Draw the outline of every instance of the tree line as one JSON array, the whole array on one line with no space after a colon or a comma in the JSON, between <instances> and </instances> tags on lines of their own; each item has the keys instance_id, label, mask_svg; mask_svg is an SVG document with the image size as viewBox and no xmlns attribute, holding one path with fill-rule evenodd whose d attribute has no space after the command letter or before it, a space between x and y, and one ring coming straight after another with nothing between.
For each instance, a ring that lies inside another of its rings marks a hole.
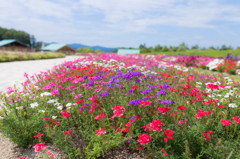
<instances>
[{"instance_id":1,"label":"tree line","mask_svg":"<svg viewBox=\"0 0 240 159\"><path fill-rule=\"evenodd\" d=\"M36 40L34 36L35 35L30 35L30 34L24 31L20 31L13 29L9 29L1 27L0 28L0 40L9 39L15 39L19 42L24 44L30 47L34 47L36 42Z\"/></svg>"},{"instance_id":2,"label":"tree line","mask_svg":"<svg viewBox=\"0 0 240 159\"><path fill-rule=\"evenodd\" d=\"M217 47L211 46L207 48L201 48L197 45L191 46L193 47L189 47L184 43L182 43L178 46L172 46L170 45L169 47L165 45L166 46L162 46L159 44L154 47L147 47L146 44L141 44L139 47L141 53L149 53L153 52L151 53L158 52L184 52L188 50L232 50L234 49L230 46L222 45L221 47ZM240 49L240 47L237 47L237 49Z\"/></svg>"}]
</instances>

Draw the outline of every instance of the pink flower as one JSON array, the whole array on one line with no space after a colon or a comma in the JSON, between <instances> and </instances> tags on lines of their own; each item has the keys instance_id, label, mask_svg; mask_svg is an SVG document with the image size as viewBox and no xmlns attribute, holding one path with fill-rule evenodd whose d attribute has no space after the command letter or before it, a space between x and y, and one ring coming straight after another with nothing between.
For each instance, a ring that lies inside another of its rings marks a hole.
<instances>
[{"instance_id":1,"label":"pink flower","mask_svg":"<svg viewBox=\"0 0 240 159\"><path fill-rule=\"evenodd\" d=\"M60 94L57 88L52 91L52 96L60 95Z\"/></svg>"},{"instance_id":2,"label":"pink flower","mask_svg":"<svg viewBox=\"0 0 240 159\"><path fill-rule=\"evenodd\" d=\"M100 115L95 117L95 120L100 120L101 118L105 118L106 117L106 113L104 112L100 114Z\"/></svg>"},{"instance_id":3,"label":"pink flower","mask_svg":"<svg viewBox=\"0 0 240 159\"><path fill-rule=\"evenodd\" d=\"M40 137L44 135L44 134L39 132L38 134L33 137Z\"/></svg>"},{"instance_id":4,"label":"pink flower","mask_svg":"<svg viewBox=\"0 0 240 159\"><path fill-rule=\"evenodd\" d=\"M100 136L102 134L106 134L106 130L105 132L106 128L100 128L100 129L96 131L97 135Z\"/></svg>"},{"instance_id":5,"label":"pink flower","mask_svg":"<svg viewBox=\"0 0 240 159\"><path fill-rule=\"evenodd\" d=\"M126 111L123 107L123 105L116 105L118 106L114 106L114 108L112 108L114 115L109 119L113 119L118 116L119 117L123 116L123 112Z\"/></svg>"},{"instance_id":6,"label":"pink flower","mask_svg":"<svg viewBox=\"0 0 240 159\"><path fill-rule=\"evenodd\" d=\"M152 123L151 123L148 125L143 126L145 132L148 128L149 130L150 131L162 131L162 128L163 124L160 119L156 120L153 120Z\"/></svg>"},{"instance_id":7,"label":"pink flower","mask_svg":"<svg viewBox=\"0 0 240 159\"><path fill-rule=\"evenodd\" d=\"M38 152L46 148L46 147L45 143L38 143L34 146L35 152Z\"/></svg>"},{"instance_id":8,"label":"pink flower","mask_svg":"<svg viewBox=\"0 0 240 159\"><path fill-rule=\"evenodd\" d=\"M50 151L47 151L47 154L49 154L49 156L53 158L54 157L56 156Z\"/></svg>"}]
</instances>

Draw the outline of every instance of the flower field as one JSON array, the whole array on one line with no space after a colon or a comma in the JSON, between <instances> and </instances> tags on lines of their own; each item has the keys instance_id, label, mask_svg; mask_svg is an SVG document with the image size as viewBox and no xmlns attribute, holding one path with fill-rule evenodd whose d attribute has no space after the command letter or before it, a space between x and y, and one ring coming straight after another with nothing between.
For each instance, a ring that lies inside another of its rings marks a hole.
<instances>
[{"instance_id":1,"label":"flower field","mask_svg":"<svg viewBox=\"0 0 240 159\"><path fill-rule=\"evenodd\" d=\"M56 145L71 158L96 158L102 156L110 151L121 147L130 151L137 151L146 158L170 158L174 159L189 158L207 159L212 158L240 158L240 136L239 132L240 126L240 82L226 77L196 73L188 67L197 67L206 66L216 58L158 55L129 55L123 56L112 54L101 54L96 56L88 56L56 66L51 71L29 76L25 74L26 80L20 88L10 88L0 94L2 100L1 125L2 132L14 142L23 147L33 146L36 152L45 151L48 158L54 158L54 154L47 150L45 143L52 143ZM225 66L223 63L219 68Z\"/></svg>"}]
</instances>

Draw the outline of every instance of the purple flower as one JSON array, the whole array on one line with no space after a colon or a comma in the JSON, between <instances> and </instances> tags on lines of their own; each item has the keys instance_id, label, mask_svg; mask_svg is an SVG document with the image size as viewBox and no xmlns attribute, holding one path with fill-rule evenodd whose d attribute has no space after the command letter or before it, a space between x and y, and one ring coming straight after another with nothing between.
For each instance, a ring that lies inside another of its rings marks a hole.
<instances>
[{"instance_id":1,"label":"purple flower","mask_svg":"<svg viewBox=\"0 0 240 159\"><path fill-rule=\"evenodd\" d=\"M161 95L167 95L168 93L163 89L161 90L156 94Z\"/></svg>"},{"instance_id":2,"label":"purple flower","mask_svg":"<svg viewBox=\"0 0 240 159\"><path fill-rule=\"evenodd\" d=\"M136 99L134 100L129 102L129 105L133 105L137 106L138 104L142 102L141 99Z\"/></svg>"},{"instance_id":3,"label":"purple flower","mask_svg":"<svg viewBox=\"0 0 240 159\"><path fill-rule=\"evenodd\" d=\"M151 90L152 89L145 89L141 91L140 92L140 93L145 94L149 94Z\"/></svg>"},{"instance_id":4,"label":"purple flower","mask_svg":"<svg viewBox=\"0 0 240 159\"><path fill-rule=\"evenodd\" d=\"M162 87L162 88L167 89L170 87L168 84L164 84Z\"/></svg>"},{"instance_id":5,"label":"purple flower","mask_svg":"<svg viewBox=\"0 0 240 159\"><path fill-rule=\"evenodd\" d=\"M150 85L149 87L150 89L153 88L157 88L159 86L154 85Z\"/></svg>"},{"instance_id":6,"label":"purple flower","mask_svg":"<svg viewBox=\"0 0 240 159\"><path fill-rule=\"evenodd\" d=\"M131 93L135 90L131 89L130 88L129 93Z\"/></svg>"},{"instance_id":7,"label":"purple flower","mask_svg":"<svg viewBox=\"0 0 240 159\"><path fill-rule=\"evenodd\" d=\"M160 104L166 105L170 104L174 104L176 102L174 101L166 100L165 102L164 100L159 103Z\"/></svg>"},{"instance_id":8,"label":"purple flower","mask_svg":"<svg viewBox=\"0 0 240 159\"><path fill-rule=\"evenodd\" d=\"M111 95L107 92L103 92L105 93L101 93L102 97L105 98L103 97L108 96Z\"/></svg>"}]
</instances>

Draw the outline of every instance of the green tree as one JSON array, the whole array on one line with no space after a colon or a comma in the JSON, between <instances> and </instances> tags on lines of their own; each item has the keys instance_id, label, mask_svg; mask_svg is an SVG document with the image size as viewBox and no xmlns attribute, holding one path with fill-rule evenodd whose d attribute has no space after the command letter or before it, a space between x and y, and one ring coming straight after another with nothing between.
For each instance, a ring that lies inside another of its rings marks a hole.
<instances>
[{"instance_id":1,"label":"green tree","mask_svg":"<svg viewBox=\"0 0 240 159\"><path fill-rule=\"evenodd\" d=\"M211 46L207 49L211 50L215 50L217 49L213 46Z\"/></svg>"},{"instance_id":2,"label":"green tree","mask_svg":"<svg viewBox=\"0 0 240 159\"><path fill-rule=\"evenodd\" d=\"M140 52L141 53L147 53L151 52L152 48L151 47L149 48L145 45L147 44L142 44L139 46Z\"/></svg>"},{"instance_id":3,"label":"green tree","mask_svg":"<svg viewBox=\"0 0 240 159\"><path fill-rule=\"evenodd\" d=\"M96 49L95 51L96 53L100 53L103 52L99 49Z\"/></svg>"},{"instance_id":4,"label":"green tree","mask_svg":"<svg viewBox=\"0 0 240 159\"><path fill-rule=\"evenodd\" d=\"M94 50L91 48L80 48L76 50L79 52L82 53L94 53Z\"/></svg>"},{"instance_id":5,"label":"green tree","mask_svg":"<svg viewBox=\"0 0 240 159\"><path fill-rule=\"evenodd\" d=\"M188 50L188 49L184 42L180 44L177 50L179 52L183 52Z\"/></svg>"},{"instance_id":6,"label":"green tree","mask_svg":"<svg viewBox=\"0 0 240 159\"><path fill-rule=\"evenodd\" d=\"M158 44L159 45L157 45L153 48L153 52L161 52L162 50L162 46Z\"/></svg>"},{"instance_id":7,"label":"green tree","mask_svg":"<svg viewBox=\"0 0 240 159\"><path fill-rule=\"evenodd\" d=\"M169 51L168 47L166 46L165 45L162 49L162 52L166 52Z\"/></svg>"},{"instance_id":8,"label":"green tree","mask_svg":"<svg viewBox=\"0 0 240 159\"><path fill-rule=\"evenodd\" d=\"M191 50L199 50L199 46L197 45L193 45L195 46L192 46Z\"/></svg>"}]
</instances>

